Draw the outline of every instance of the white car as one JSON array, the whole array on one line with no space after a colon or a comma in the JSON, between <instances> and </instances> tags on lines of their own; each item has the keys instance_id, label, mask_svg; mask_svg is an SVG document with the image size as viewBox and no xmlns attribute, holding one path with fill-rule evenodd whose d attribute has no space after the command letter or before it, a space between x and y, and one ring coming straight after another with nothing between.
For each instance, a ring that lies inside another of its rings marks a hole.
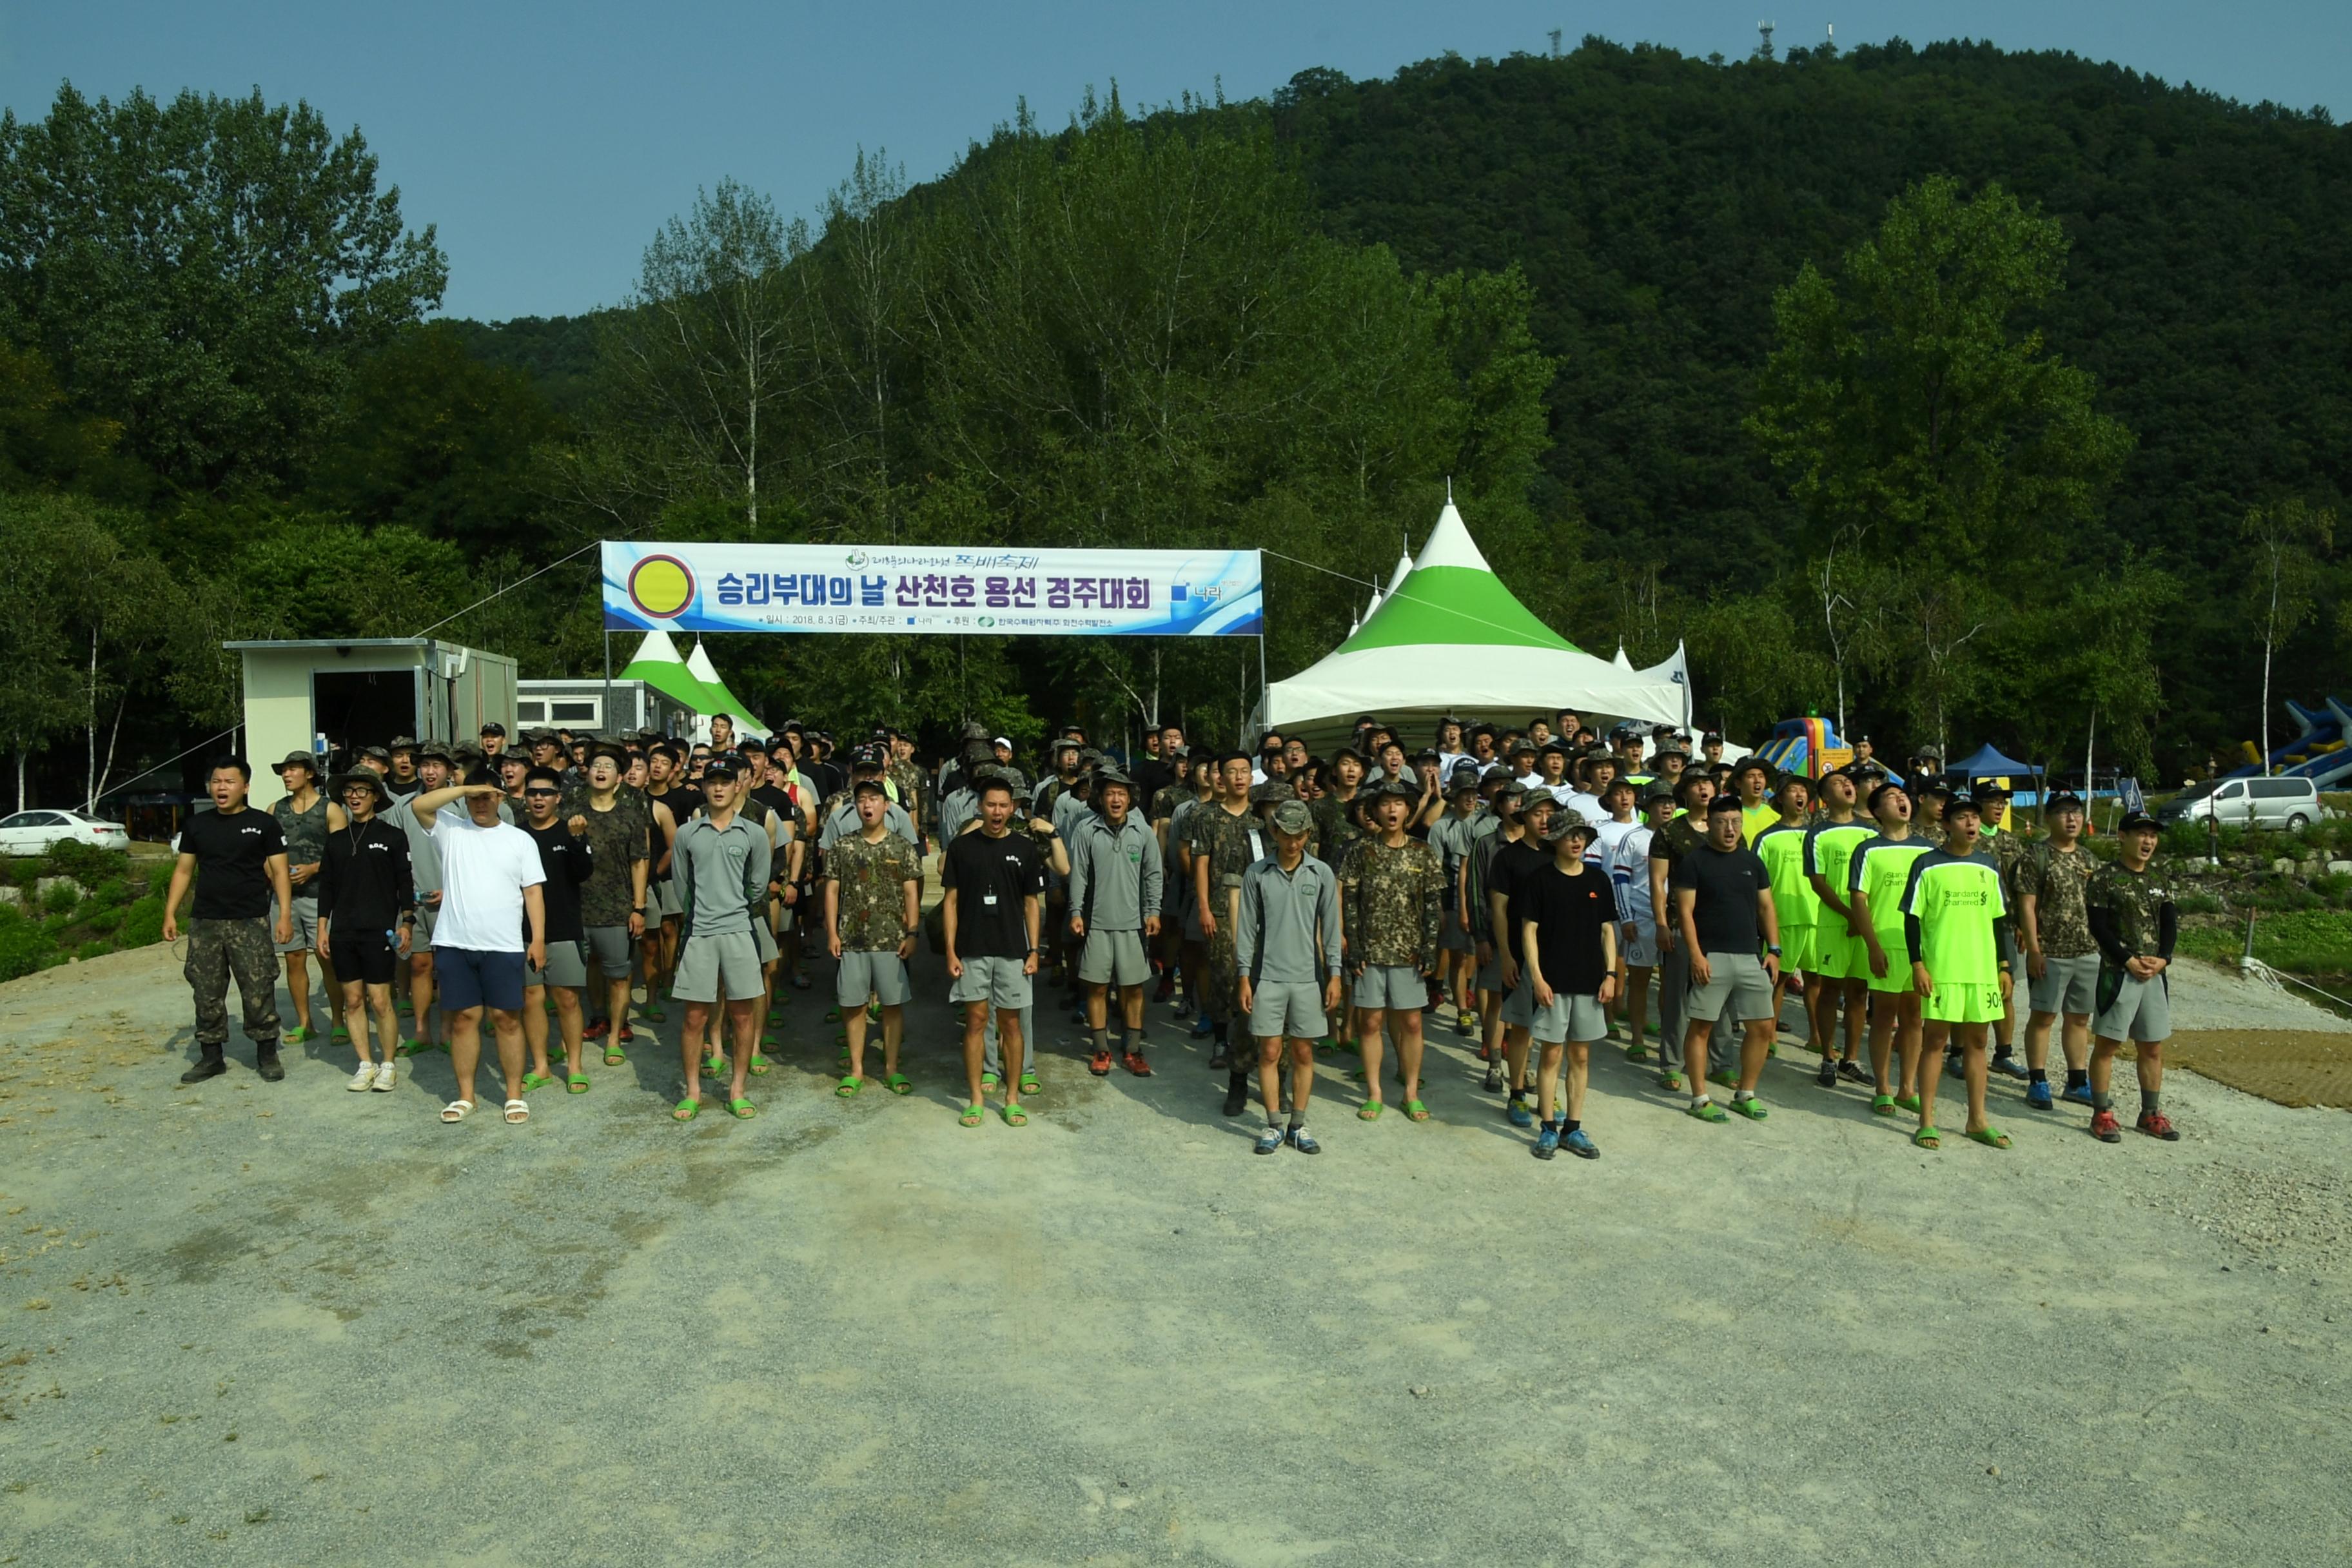
<instances>
[{"instance_id":1,"label":"white car","mask_svg":"<svg viewBox=\"0 0 2352 1568\"><path fill-rule=\"evenodd\" d=\"M16 856L42 855L59 840L72 840L107 849L128 852L130 842L127 827L75 810L41 808L18 812L0 820L0 853Z\"/></svg>"}]
</instances>

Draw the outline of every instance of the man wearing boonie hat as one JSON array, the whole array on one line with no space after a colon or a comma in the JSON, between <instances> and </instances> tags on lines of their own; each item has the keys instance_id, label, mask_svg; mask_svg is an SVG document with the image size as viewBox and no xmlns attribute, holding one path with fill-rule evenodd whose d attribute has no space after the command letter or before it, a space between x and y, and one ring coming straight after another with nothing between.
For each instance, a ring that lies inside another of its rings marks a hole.
<instances>
[{"instance_id":1,"label":"man wearing boonie hat","mask_svg":"<svg viewBox=\"0 0 2352 1568\"><path fill-rule=\"evenodd\" d=\"M2030 1108L2051 1110L2054 1103L2046 1071L2052 1027L2063 1016L2066 1100L2089 1104L2088 1065L2091 1017L2095 1009L2101 958L2088 923L2085 891L2099 865L2080 840L2085 814L2081 797L2063 789L2048 796L2042 815L2049 837L2031 842L2016 866L2016 888L2020 937L2030 984L2030 1005L2025 1041L2028 1075L2026 1103Z\"/></svg>"},{"instance_id":2,"label":"man wearing boonie hat","mask_svg":"<svg viewBox=\"0 0 2352 1568\"><path fill-rule=\"evenodd\" d=\"M1585 865L1584 855L1597 833L1580 813L1564 807L1555 812L1543 835L1553 860L1522 881L1513 904L1521 955L1532 1003L1531 1037L1540 1051L1537 1075L1540 1125L1534 1153L1549 1160L1561 1146L1583 1159L1597 1158L1600 1151L1581 1127L1591 1045L1609 1034L1607 1005L1614 992L1616 962L1614 893L1607 876ZM1568 1071L1564 1112L1559 1093L1563 1058Z\"/></svg>"},{"instance_id":3,"label":"man wearing boonie hat","mask_svg":"<svg viewBox=\"0 0 2352 1568\"><path fill-rule=\"evenodd\" d=\"M1447 813L1429 826L1426 842L1440 858L1446 889L1441 942L1440 987L1455 1004L1454 1034L1466 1037L1479 1025L1475 1005L1476 947L1464 918L1462 897L1464 867L1473 845L1472 828L1479 795L1479 772L1475 763L1465 758L1454 763L1445 782Z\"/></svg>"},{"instance_id":4,"label":"man wearing boonie hat","mask_svg":"<svg viewBox=\"0 0 2352 1568\"><path fill-rule=\"evenodd\" d=\"M1430 1115L1420 1097L1425 978L1436 969L1445 887L1442 865L1426 843L1408 837L1405 826L1422 794L1411 780L1391 780L1376 795L1371 808L1380 835L1352 846L1339 876L1343 905L1342 931L1348 959L1356 974L1351 1001L1359 1012L1367 1100L1359 1116L1370 1121L1381 1115L1384 1022L1394 1016L1406 1116L1418 1123Z\"/></svg>"},{"instance_id":5,"label":"man wearing boonie hat","mask_svg":"<svg viewBox=\"0 0 2352 1568\"><path fill-rule=\"evenodd\" d=\"M1076 979L1085 988L1086 1018L1092 1043L1091 1072L1098 1078L1109 1074L1112 1058L1108 1026L1108 987L1118 985L1124 1026L1122 1059L1130 1074L1150 1077L1144 1039L1145 984L1151 976L1147 945L1160 935L1162 898L1161 863L1156 836L1132 813L1134 782L1124 771L1106 763L1094 772L1092 789L1100 809L1079 816L1066 841L1070 862L1067 898L1069 932L1083 943L1076 961Z\"/></svg>"},{"instance_id":6,"label":"man wearing boonie hat","mask_svg":"<svg viewBox=\"0 0 2352 1568\"><path fill-rule=\"evenodd\" d=\"M355 769L332 780L333 794L341 798L345 826L329 834L317 880L317 947L323 967L332 955L341 991L342 1014L359 1061L348 1089L390 1092L397 1084L395 1052L398 1039L392 984L407 953L414 920L414 893L406 837L375 815L391 802L382 780L372 770ZM369 1024L372 1008L375 1024L372 1050Z\"/></svg>"},{"instance_id":7,"label":"man wearing boonie hat","mask_svg":"<svg viewBox=\"0 0 2352 1568\"><path fill-rule=\"evenodd\" d=\"M389 772L386 778L386 787L395 800L404 799L417 792L421 785L418 769L418 743L412 736L401 735L394 738L388 746Z\"/></svg>"},{"instance_id":8,"label":"man wearing boonie hat","mask_svg":"<svg viewBox=\"0 0 2352 1568\"><path fill-rule=\"evenodd\" d=\"M2134 1042L2141 1105L2137 1130L2163 1142L2178 1141L2179 1133L2161 1109L2162 1047L2169 1034L2168 972L2178 935L2178 915L2167 880L2152 871L2150 864L2161 836L2158 820L2144 810L2128 814L2117 826L2118 859L2099 868L2086 891L2087 919L2102 956L2089 1074L2094 1110L2090 1132L2105 1143L2121 1141L2110 1091L2114 1058L2126 1037Z\"/></svg>"},{"instance_id":9,"label":"man wearing boonie hat","mask_svg":"<svg viewBox=\"0 0 2352 1568\"><path fill-rule=\"evenodd\" d=\"M894 810L877 758L863 762L851 791L856 830L834 838L824 856L823 908L828 951L837 962L835 998L849 1054L848 1069L835 1090L841 1098L852 1098L861 1089L869 999L878 1007L883 1031L885 1083L893 1094L907 1095L913 1088L898 1065L903 1036L903 1007L912 994L907 970L919 926L920 858L913 838L891 829L888 814Z\"/></svg>"},{"instance_id":10,"label":"man wearing boonie hat","mask_svg":"<svg viewBox=\"0 0 2352 1568\"><path fill-rule=\"evenodd\" d=\"M290 908L293 928L290 940L276 945L284 961L287 987L295 1011L295 1026L283 1037L290 1044L300 1044L314 1038L307 958L316 949L319 911L317 879L323 860L328 835L347 826L347 814L322 793L319 760L308 751L294 751L273 767L287 793L270 807L284 839L293 898ZM331 1038L347 1038L343 994L332 965L321 955L320 977L332 1016Z\"/></svg>"},{"instance_id":11,"label":"man wearing boonie hat","mask_svg":"<svg viewBox=\"0 0 2352 1568\"><path fill-rule=\"evenodd\" d=\"M772 861L772 843L767 830L738 813L740 775L733 759L715 756L704 772L705 811L678 830L674 847L674 867L686 915L672 994L685 1005L680 1050L685 1089L672 1114L676 1121L689 1121L700 1112L701 1047L714 1006L723 1005L732 1050L729 1110L740 1119L756 1113L744 1090L758 1045L753 1003L767 993L761 949L753 938L754 925L764 907Z\"/></svg>"},{"instance_id":12,"label":"man wearing boonie hat","mask_svg":"<svg viewBox=\"0 0 2352 1568\"><path fill-rule=\"evenodd\" d=\"M1320 1147L1306 1128L1314 1073L1314 1043L1327 1033L1328 1016L1340 1007L1342 944L1338 879L1326 864L1305 851L1314 817L1304 803L1289 799L1275 805L1270 820L1274 848L1244 873L1236 913L1237 1000L1256 1047L1258 1087L1267 1121L1254 1152L1271 1155L1287 1141L1303 1153L1315 1154ZM1288 1125L1283 1120L1285 1067L1290 1073Z\"/></svg>"}]
</instances>

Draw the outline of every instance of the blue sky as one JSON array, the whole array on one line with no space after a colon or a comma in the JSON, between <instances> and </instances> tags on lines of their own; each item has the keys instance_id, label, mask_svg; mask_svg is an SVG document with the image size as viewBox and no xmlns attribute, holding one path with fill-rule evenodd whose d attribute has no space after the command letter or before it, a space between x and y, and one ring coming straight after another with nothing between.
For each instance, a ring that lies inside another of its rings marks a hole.
<instances>
[{"instance_id":1,"label":"blue sky","mask_svg":"<svg viewBox=\"0 0 2352 1568\"><path fill-rule=\"evenodd\" d=\"M0 102L23 117L43 114L61 79L95 96L195 89L310 100L337 128L361 127L413 225L436 224L452 266L446 310L490 319L575 311L622 298L654 228L722 174L766 190L787 212L812 212L862 146L885 149L917 181L940 173L1025 96L1045 123L1061 123L1088 84L1118 83L1129 102L1161 102L1188 89L1257 97L1312 65L1371 78L1449 49L1471 57L1542 50L1554 26L1570 47L1583 34L1738 56L1754 47L1758 17L1772 16L1781 46L1816 43L1832 23L1840 44L1978 36L2011 48L2064 48L2244 100L2352 109L2352 33L2345 0L2242 0L2229 5L2162 0L1948 0L1943 4L1681 0L1582 5L1375 0L1315 6L1276 0L971 5L674 0L666 5L416 0L364 7L205 0L0 0Z\"/></svg>"}]
</instances>

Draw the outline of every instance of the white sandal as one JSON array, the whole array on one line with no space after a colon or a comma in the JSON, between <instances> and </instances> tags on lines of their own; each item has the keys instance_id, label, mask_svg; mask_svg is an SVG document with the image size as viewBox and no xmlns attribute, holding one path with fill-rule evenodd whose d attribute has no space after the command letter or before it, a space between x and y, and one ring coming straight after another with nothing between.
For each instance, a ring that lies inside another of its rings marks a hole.
<instances>
[{"instance_id":1,"label":"white sandal","mask_svg":"<svg viewBox=\"0 0 2352 1568\"><path fill-rule=\"evenodd\" d=\"M506 1100L504 1107L504 1118L509 1124L522 1124L529 1120L530 1109L525 1101L520 1099Z\"/></svg>"},{"instance_id":2,"label":"white sandal","mask_svg":"<svg viewBox=\"0 0 2352 1568\"><path fill-rule=\"evenodd\" d=\"M456 1123L463 1121L474 1108L474 1103L468 1100L460 1099L446 1104L441 1113L441 1120L446 1123Z\"/></svg>"}]
</instances>

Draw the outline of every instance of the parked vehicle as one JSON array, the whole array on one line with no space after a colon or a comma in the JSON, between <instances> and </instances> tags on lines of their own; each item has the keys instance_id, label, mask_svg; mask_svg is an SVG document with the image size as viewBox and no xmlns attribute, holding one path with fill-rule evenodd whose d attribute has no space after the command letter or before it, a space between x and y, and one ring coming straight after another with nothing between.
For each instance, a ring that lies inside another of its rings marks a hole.
<instances>
[{"instance_id":1,"label":"parked vehicle","mask_svg":"<svg viewBox=\"0 0 2352 1568\"><path fill-rule=\"evenodd\" d=\"M0 820L0 853L23 857L42 855L59 840L72 840L103 848L128 852L131 839L126 826L74 810L45 808L22 811Z\"/></svg>"},{"instance_id":2,"label":"parked vehicle","mask_svg":"<svg viewBox=\"0 0 2352 1568\"><path fill-rule=\"evenodd\" d=\"M2221 826L2299 831L2326 816L2315 783L2309 777L2241 777L2210 781L2193 787L2163 805L2157 813L2160 820L2202 822L2217 818Z\"/></svg>"}]
</instances>

